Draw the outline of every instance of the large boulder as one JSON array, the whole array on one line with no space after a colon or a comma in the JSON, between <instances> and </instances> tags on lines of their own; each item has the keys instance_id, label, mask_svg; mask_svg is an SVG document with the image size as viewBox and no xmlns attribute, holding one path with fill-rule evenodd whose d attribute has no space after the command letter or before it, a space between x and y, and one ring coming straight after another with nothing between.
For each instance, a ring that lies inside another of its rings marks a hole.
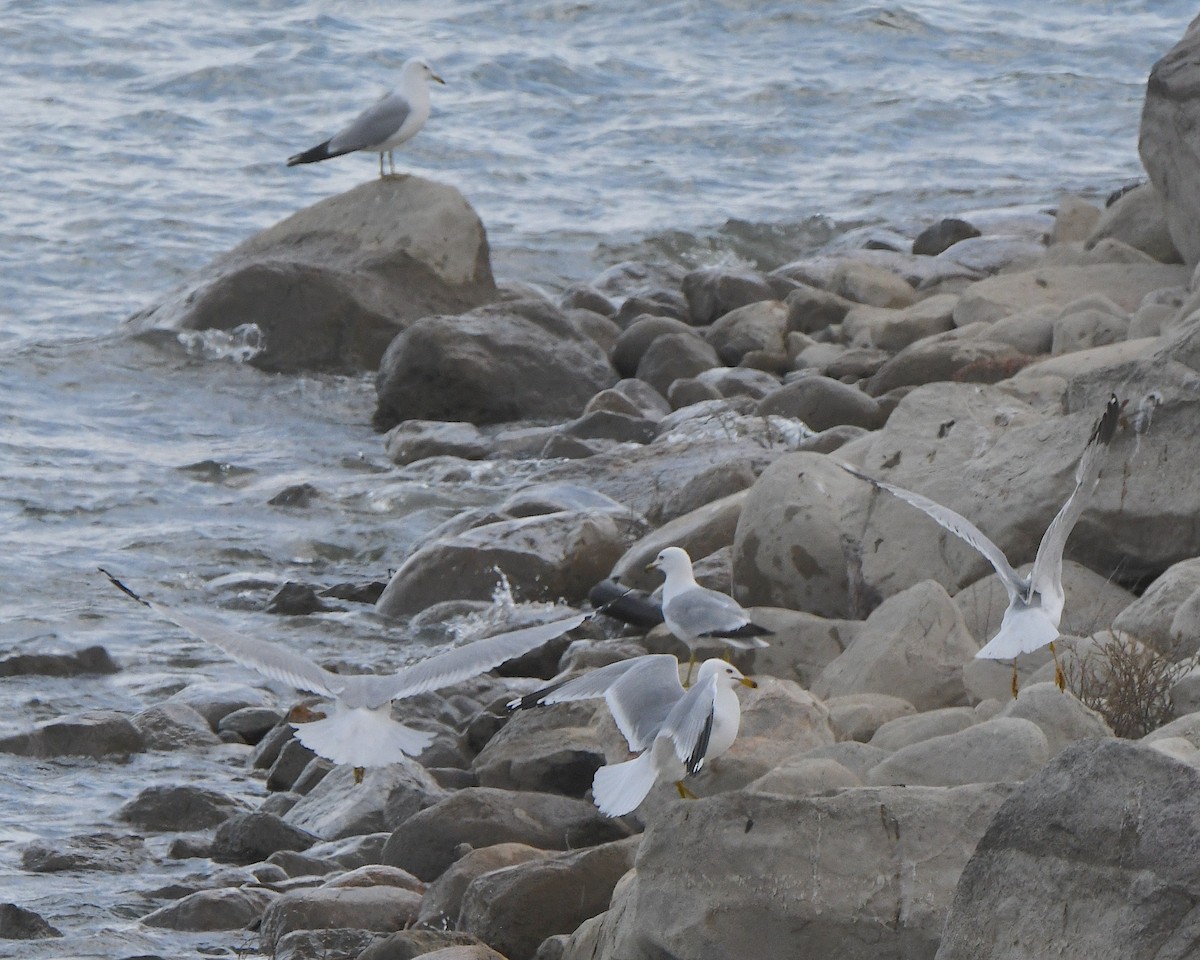
<instances>
[{"instance_id":1,"label":"large boulder","mask_svg":"<svg viewBox=\"0 0 1200 960\"><path fill-rule=\"evenodd\" d=\"M975 785L958 788L858 788L823 797L795 797L745 792L671 805L647 829L632 873L618 884L609 911L580 927L567 943L562 960L617 956L625 960L660 960L664 957L727 958L756 957L837 957L841 960L930 960L936 951L946 910L960 874L992 816L1010 790L1006 785Z\"/></svg>"},{"instance_id":2,"label":"large boulder","mask_svg":"<svg viewBox=\"0 0 1200 960\"><path fill-rule=\"evenodd\" d=\"M491 271L486 233L476 213L454 187L410 176L376 179L305 209L253 237L218 258L161 303L129 318L127 328L137 333L152 330L231 330L252 323L261 331L262 348L249 362L271 371L374 369L394 336L417 317L463 311L495 299L497 292Z\"/></svg>"},{"instance_id":3,"label":"large boulder","mask_svg":"<svg viewBox=\"0 0 1200 960\"><path fill-rule=\"evenodd\" d=\"M460 315L426 316L412 324L391 342L382 358L376 382L378 404L374 417L375 428L386 431L400 421L412 419L462 421L485 425L529 418L566 418L580 415L593 395L615 383L618 378L605 353L574 320L547 301L529 299L484 306Z\"/></svg>"},{"instance_id":4,"label":"large boulder","mask_svg":"<svg viewBox=\"0 0 1200 960\"><path fill-rule=\"evenodd\" d=\"M1139 154L1153 184L1163 201L1169 231L1175 247L1190 266L1200 261L1200 175L1195 162L1194 132L1200 121L1197 95L1200 91L1200 30L1195 19L1189 26L1183 38L1154 65L1149 76L1139 132Z\"/></svg>"},{"instance_id":5,"label":"large boulder","mask_svg":"<svg viewBox=\"0 0 1200 960\"><path fill-rule=\"evenodd\" d=\"M1068 960L1102 957L1147 960L1193 956L1199 932L1194 893L1200 888L1200 771L1152 749L1111 738L1074 744L1023 785L999 808L962 873L936 960L1007 960L1051 956Z\"/></svg>"}]
</instances>

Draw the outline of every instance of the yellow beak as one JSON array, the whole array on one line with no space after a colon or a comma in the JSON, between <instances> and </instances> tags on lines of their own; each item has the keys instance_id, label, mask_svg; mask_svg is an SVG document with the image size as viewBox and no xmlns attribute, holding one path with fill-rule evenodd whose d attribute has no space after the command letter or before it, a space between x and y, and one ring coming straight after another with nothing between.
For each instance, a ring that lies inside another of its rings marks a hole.
<instances>
[{"instance_id":1,"label":"yellow beak","mask_svg":"<svg viewBox=\"0 0 1200 960\"><path fill-rule=\"evenodd\" d=\"M431 79L439 83L444 85L445 83L444 79L437 74L431 73Z\"/></svg>"},{"instance_id":2,"label":"yellow beak","mask_svg":"<svg viewBox=\"0 0 1200 960\"><path fill-rule=\"evenodd\" d=\"M754 680L747 677L743 677L739 681L741 684L750 688L757 688L758 684Z\"/></svg>"}]
</instances>

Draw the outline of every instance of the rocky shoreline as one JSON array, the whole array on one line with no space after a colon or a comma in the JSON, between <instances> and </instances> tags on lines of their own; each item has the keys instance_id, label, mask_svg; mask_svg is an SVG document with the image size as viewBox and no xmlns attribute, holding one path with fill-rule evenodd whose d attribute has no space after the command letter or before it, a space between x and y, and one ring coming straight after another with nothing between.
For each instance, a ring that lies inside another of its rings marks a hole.
<instances>
[{"instance_id":1,"label":"rocky shoreline","mask_svg":"<svg viewBox=\"0 0 1200 960\"><path fill-rule=\"evenodd\" d=\"M1200 195L1200 171L1187 167L1198 31L1192 30L1151 74L1140 145L1151 179L1101 207L1065 196L1051 215L946 220L913 239L877 232L772 270L623 263L557 297L492 278L484 225L453 188L412 177L387 177L311 207L231 251L162 304L130 319L129 331L257 329L256 365L273 372L378 371L375 423L396 466L420 462L450 483L485 460L530 461L536 481L495 507L467 510L428 533L381 589L348 595L388 616L431 622L491 603L501 574L519 602L513 619L548 618L546 600L585 609L599 584L654 590L644 565L669 544L689 550L701 584L730 593L774 634L767 649L733 654L760 686L743 692L740 737L693 781L695 801L660 783L635 814L609 820L589 802L594 770L630 755L603 702L574 702L510 715L503 704L553 678L645 653L688 654L646 605L641 626L598 620L493 674L403 702L404 720L436 735L420 759L368 771L363 783L302 747L268 693L192 687L131 717L111 711L64 717L0 742L0 752L115 758L161 750L240 749L271 792L259 808L203 787L148 788L118 812L112 831L28 845L26 871L136 871L153 853L146 837L172 836L167 857L197 860L203 879L154 892L142 924L184 931L256 931L261 952L277 958L623 960L827 955L843 958L1191 957L1196 947L1193 904L1200 891L1200 487L1196 480L1200 402L1200 219L1178 215ZM922 493L968 517L1016 561L1028 561L1071 486L1079 453L1110 391L1127 405L1100 482L1067 547L1063 628L1068 692L1056 689L1048 650L1021 658L1019 697L1009 695L1009 665L973 659L999 626L1005 591L979 555L911 508L846 475L840 464ZM84 675L118 669L100 649L0 666L10 672ZM0 910L0 938L52 938L59 932L20 904ZM316 585L282 599L297 614L322 608Z\"/></svg>"}]
</instances>

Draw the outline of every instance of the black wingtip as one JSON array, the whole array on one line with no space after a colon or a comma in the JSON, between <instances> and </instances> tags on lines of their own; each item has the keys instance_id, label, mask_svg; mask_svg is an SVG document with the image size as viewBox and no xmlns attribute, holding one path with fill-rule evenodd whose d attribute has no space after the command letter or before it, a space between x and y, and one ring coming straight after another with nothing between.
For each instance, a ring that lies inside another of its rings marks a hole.
<instances>
[{"instance_id":1,"label":"black wingtip","mask_svg":"<svg viewBox=\"0 0 1200 960\"><path fill-rule=\"evenodd\" d=\"M287 159L286 164L289 167L297 165L318 162L332 157L328 149L330 141L328 140L306 151L292 156Z\"/></svg>"},{"instance_id":2,"label":"black wingtip","mask_svg":"<svg viewBox=\"0 0 1200 960\"><path fill-rule=\"evenodd\" d=\"M96 568L115 586L129 597L145 606L150 606L149 603L133 591L103 567Z\"/></svg>"},{"instance_id":3,"label":"black wingtip","mask_svg":"<svg viewBox=\"0 0 1200 960\"><path fill-rule=\"evenodd\" d=\"M735 629L712 631L701 634L704 638L716 638L739 639L758 636L774 636L773 631L752 622L748 622Z\"/></svg>"},{"instance_id":4,"label":"black wingtip","mask_svg":"<svg viewBox=\"0 0 1200 960\"><path fill-rule=\"evenodd\" d=\"M1108 446L1116 432L1120 417L1120 410L1122 405L1115 394L1110 395L1104 412L1096 424L1089 439L1089 443L1098 442Z\"/></svg>"},{"instance_id":5,"label":"black wingtip","mask_svg":"<svg viewBox=\"0 0 1200 960\"><path fill-rule=\"evenodd\" d=\"M520 710L545 706L544 698L563 686L569 680L562 681L543 687L529 694L514 699L506 704L508 711L513 712Z\"/></svg>"},{"instance_id":6,"label":"black wingtip","mask_svg":"<svg viewBox=\"0 0 1200 960\"><path fill-rule=\"evenodd\" d=\"M710 711L708 715L703 729L685 765L689 774L696 774L703 765L710 742L715 715L715 711Z\"/></svg>"}]
</instances>

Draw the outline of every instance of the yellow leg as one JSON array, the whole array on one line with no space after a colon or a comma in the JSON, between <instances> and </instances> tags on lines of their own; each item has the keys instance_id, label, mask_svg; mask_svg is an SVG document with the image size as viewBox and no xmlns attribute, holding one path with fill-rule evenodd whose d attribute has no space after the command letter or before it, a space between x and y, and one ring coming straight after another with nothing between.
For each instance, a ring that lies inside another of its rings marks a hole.
<instances>
[{"instance_id":1,"label":"yellow leg","mask_svg":"<svg viewBox=\"0 0 1200 960\"><path fill-rule=\"evenodd\" d=\"M1052 641L1049 645L1055 664L1055 682L1061 692L1065 692L1065 676L1055 650L1055 646Z\"/></svg>"},{"instance_id":2,"label":"yellow leg","mask_svg":"<svg viewBox=\"0 0 1200 960\"><path fill-rule=\"evenodd\" d=\"M1018 683L1017 660L1014 656L1013 663L1013 669L1011 683L1012 698L1016 699L1018 695Z\"/></svg>"},{"instance_id":3,"label":"yellow leg","mask_svg":"<svg viewBox=\"0 0 1200 960\"><path fill-rule=\"evenodd\" d=\"M693 649L689 659L687 672L683 686L685 688L690 688L692 674L695 663L695 652Z\"/></svg>"},{"instance_id":4,"label":"yellow leg","mask_svg":"<svg viewBox=\"0 0 1200 960\"><path fill-rule=\"evenodd\" d=\"M355 767L353 771L355 784L361 784L363 781L365 770L363 767Z\"/></svg>"},{"instance_id":5,"label":"yellow leg","mask_svg":"<svg viewBox=\"0 0 1200 960\"><path fill-rule=\"evenodd\" d=\"M675 785L681 799L688 799L695 800L699 798L685 786L682 780L676 781Z\"/></svg>"}]
</instances>

